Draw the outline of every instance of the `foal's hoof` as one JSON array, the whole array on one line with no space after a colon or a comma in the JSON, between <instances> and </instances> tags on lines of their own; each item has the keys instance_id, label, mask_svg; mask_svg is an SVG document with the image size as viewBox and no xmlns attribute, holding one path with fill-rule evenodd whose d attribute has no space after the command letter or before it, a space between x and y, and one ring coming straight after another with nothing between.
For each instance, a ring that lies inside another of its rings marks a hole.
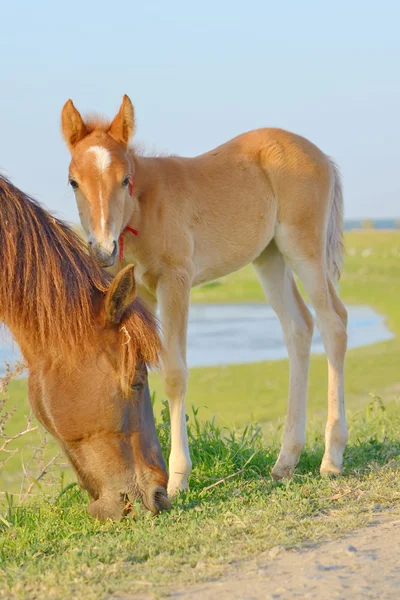
<instances>
[{"instance_id":1,"label":"foal's hoof","mask_svg":"<svg viewBox=\"0 0 400 600\"><path fill-rule=\"evenodd\" d=\"M189 488L187 479L186 477L183 481L180 479L175 481L170 479L168 485L168 497L171 498L175 497L181 493L187 491Z\"/></svg>"},{"instance_id":2,"label":"foal's hoof","mask_svg":"<svg viewBox=\"0 0 400 600\"><path fill-rule=\"evenodd\" d=\"M284 479L288 479L292 477L293 476L294 468L286 465L280 465L277 463L273 468L271 472L272 477L276 481L280 481Z\"/></svg>"},{"instance_id":3,"label":"foal's hoof","mask_svg":"<svg viewBox=\"0 0 400 600\"><path fill-rule=\"evenodd\" d=\"M321 476L339 476L341 475L343 471L341 466L338 466L331 461L329 460L323 460L320 468L320 472Z\"/></svg>"}]
</instances>

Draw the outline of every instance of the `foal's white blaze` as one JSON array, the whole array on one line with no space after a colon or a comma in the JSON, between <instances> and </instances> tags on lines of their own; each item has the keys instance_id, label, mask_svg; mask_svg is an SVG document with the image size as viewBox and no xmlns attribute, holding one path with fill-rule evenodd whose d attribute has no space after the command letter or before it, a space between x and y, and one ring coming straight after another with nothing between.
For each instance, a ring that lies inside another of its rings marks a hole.
<instances>
[{"instance_id":1,"label":"foal's white blaze","mask_svg":"<svg viewBox=\"0 0 400 600\"><path fill-rule=\"evenodd\" d=\"M87 151L93 153L95 158L95 164L98 169L100 173L104 173L111 163L111 154L107 149L99 145L95 145L90 147Z\"/></svg>"},{"instance_id":2,"label":"foal's white blaze","mask_svg":"<svg viewBox=\"0 0 400 600\"><path fill-rule=\"evenodd\" d=\"M111 164L111 155L109 151L105 148L99 145L95 145L89 148L87 152L93 153L95 160L95 167L99 170L100 174L104 173ZM105 226L104 209L103 194L102 196L101 184L99 191L100 213L100 223L101 229L104 233Z\"/></svg>"}]
</instances>

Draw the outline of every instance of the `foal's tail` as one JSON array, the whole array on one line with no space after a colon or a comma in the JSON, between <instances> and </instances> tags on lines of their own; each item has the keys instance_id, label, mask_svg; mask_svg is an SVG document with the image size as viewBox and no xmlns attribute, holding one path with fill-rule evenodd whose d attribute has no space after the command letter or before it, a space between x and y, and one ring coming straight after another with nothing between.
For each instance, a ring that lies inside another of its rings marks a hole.
<instances>
[{"instance_id":1,"label":"foal's tail","mask_svg":"<svg viewBox=\"0 0 400 600\"><path fill-rule=\"evenodd\" d=\"M344 251L343 240L344 219L343 218L343 197L341 180L339 170L335 163L331 160L334 178L334 183L332 191L333 198L332 199L330 212L328 221L327 236L327 248L326 246L328 271L334 282L338 281L340 277Z\"/></svg>"}]
</instances>

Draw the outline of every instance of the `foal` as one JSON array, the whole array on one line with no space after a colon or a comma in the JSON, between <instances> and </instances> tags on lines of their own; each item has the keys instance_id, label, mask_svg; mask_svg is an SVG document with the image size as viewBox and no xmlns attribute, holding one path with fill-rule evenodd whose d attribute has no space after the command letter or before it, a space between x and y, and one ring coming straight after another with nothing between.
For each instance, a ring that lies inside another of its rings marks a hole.
<instances>
[{"instance_id":1,"label":"foal","mask_svg":"<svg viewBox=\"0 0 400 600\"><path fill-rule=\"evenodd\" d=\"M119 272L114 281L87 252L82 241L68 226L51 216L37 203L0 176L0 320L10 329L29 367L29 400L38 419L58 441L72 464L81 485L94 499L88 509L90 514L99 518L120 518L126 509L126 500L141 497L146 507L154 513L170 505L166 496L167 476L155 427L147 381L146 363L157 364L160 350L160 343L153 317L135 297L135 286L132 264Z\"/></svg>"},{"instance_id":2,"label":"foal","mask_svg":"<svg viewBox=\"0 0 400 600\"><path fill-rule=\"evenodd\" d=\"M343 203L339 174L331 160L306 139L278 129L261 129L244 134L205 154L193 158L141 156L129 145L135 128L133 105L126 95L112 123L96 119L83 120L70 99L62 110L62 132L71 154L69 181L75 192L83 229L101 264L119 269L128 261L135 262L139 293L153 309L159 304L166 352L163 368L163 381L170 406L172 439L169 466L169 494L186 487L191 466L185 420L185 397L187 384L186 341L190 287L221 277L253 262L268 300L280 319L289 355L290 371L288 411L281 451L272 473L277 479L290 475L296 465L305 440L307 385L313 324L311 315L296 286L293 273L298 275L315 310L329 364L328 417L326 431L326 446L320 472L340 473L347 434L344 404L343 373L347 339L347 313L334 288L334 282L339 277L342 259Z\"/></svg>"}]
</instances>

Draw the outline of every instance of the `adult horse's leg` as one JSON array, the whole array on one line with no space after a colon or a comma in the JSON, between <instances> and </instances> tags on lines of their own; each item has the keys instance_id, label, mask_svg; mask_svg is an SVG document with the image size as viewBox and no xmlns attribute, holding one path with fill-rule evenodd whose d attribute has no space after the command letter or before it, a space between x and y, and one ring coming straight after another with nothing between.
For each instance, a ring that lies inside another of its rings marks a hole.
<instances>
[{"instance_id":1,"label":"adult horse's leg","mask_svg":"<svg viewBox=\"0 0 400 600\"><path fill-rule=\"evenodd\" d=\"M180 269L162 273L157 288L157 299L159 304L165 351L165 355L163 359L163 383L169 404L171 424L171 450L169 460L169 472L168 495L172 496L178 491L188 489L188 478L191 468L191 463L187 433L185 400L187 385L188 373L186 359L186 346L189 304L192 279L189 269Z\"/></svg>"},{"instance_id":2,"label":"adult horse's leg","mask_svg":"<svg viewBox=\"0 0 400 600\"><path fill-rule=\"evenodd\" d=\"M253 264L255 268L265 292L268 301L280 320L288 352L290 374L287 417L280 454L272 472L274 478L279 479L291 475L297 463L305 443L307 390L311 343L313 331L313 319L299 292L290 269L286 265L282 255L273 241Z\"/></svg>"},{"instance_id":3,"label":"adult horse's leg","mask_svg":"<svg viewBox=\"0 0 400 600\"><path fill-rule=\"evenodd\" d=\"M347 312L336 292L327 270L324 240L318 239L312 240L314 248L313 255L307 257L302 248L304 235L292 227L288 228L281 226L277 240L277 244L302 282L306 292L316 312L317 324L320 331L328 361L328 415L325 433L325 451L321 466L321 473L329 473L338 474L342 472L342 463L344 451L348 438L345 414L344 397L344 364L347 345Z\"/></svg>"}]
</instances>

